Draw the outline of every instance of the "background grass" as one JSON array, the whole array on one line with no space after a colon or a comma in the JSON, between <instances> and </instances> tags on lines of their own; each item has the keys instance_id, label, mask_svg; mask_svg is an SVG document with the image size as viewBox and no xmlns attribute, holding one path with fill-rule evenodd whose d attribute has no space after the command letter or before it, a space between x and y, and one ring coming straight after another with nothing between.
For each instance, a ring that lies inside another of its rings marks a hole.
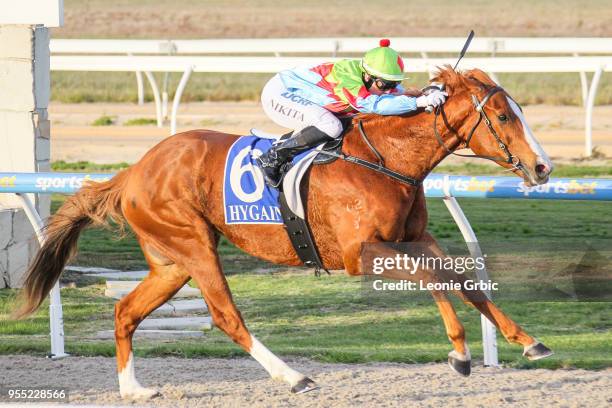
<instances>
[{"instance_id":1,"label":"background grass","mask_svg":"<svg viewBox=\"0 0 612 408\"><path fill-rule=\"evenodd\" d=\"M408 296L395 298L392 304L371 304L361 296L359 279L337 275L317 279L310 275L281 274L273 275L240 274L228 278L235 300L251 330L270 348L281 355L303 356L321 361L351 363L377 361L420 363L445 360L450 347L436 306L430 301L415 302ZM546 302L501 302L500 306L527 330L536 335L556 352L555 356L538 362L529 362L521 357L521 348L499 341L499 360L512 367L568 368L575 367L591 369L608 367L612 364L609 344L610 326L609 303ZM65 318L66 346L69 354L114 356L114 341L101 341L93 338L96 330L113 328L113 301L103 297L101 287L62 290ZM135 341L135 353L140 356L224 357L247 356L218 329L206 333L204 338L159 341L139 340ZM36 317L20 323L4 323L0 324L0 353L44 353L48 351L48 309L44 305ZM465 325L474 360L482 359L479 316L477 312L457 303L458 316ZM0 305L5 306L11 293L0 291Z\"/></svg>"},{"instance_id":2,"label":"background grass","mask_svg":"<svg viewBox=\"0 0 612 408\"><path fill-rule=\"evenodd\" d=\"M104 102L137 102L137 91L134 73L110 73L60 72L54 71L51 76L52 84L52 100L65 103ZM498 78L506 90L521 104L582 105L581 88L578 74L559 73L555 74L499 74ZM181 101L186 102L211 101L258 101L264 84L273 75L264 74L194 73L191 77L185 89ZM612 76L604 75L601 80L595 104L612 104ZM423 74L413 74L404 84L408 86L424 87L427 83L427 76ZM169 97L171 101L181 76L176 73L170 75L168 85ZM150 86L145 86L145 101L153 101L153 95ZM163 82L163 73L157 73L156 80L160 87Z\"/></svg>"},{"instance_id":3,"label":"background grass","mask_svg":"<svg viewBox=\"0 0 612 408\"><path fill-rule=\"evenodd\" d=\"M612 160L602 160L603 164L591 165L585 165L570 163L556 164L552 176L556 178L585 178L612 177ZM462 175L500 175L509 176L508 172L496 164L484 162L478 163L467 162L463 164L443 165L437 166L434 171L437 173L442 173Z\"/></svg>"},{"instance_id":4,"label":"background grass","mask_svg":"<svg viewBox=\"0 0 612 408\"><path fill-rule=\"evenodd\" d=\"M93 163L88 161L68 162L62 160L51 162L51 170L59 172L99 172L103 173L114 172L124 169L130 166L130 164L125 162L106 164Z\"/></svg>"},{"instance_id":5,"label":"background grass","mask_svg":"<svg viewBox=\"0 0 612 408\"><path fill-rule=\"evenodd\" d=\"M91 125L94 126L110 126L116 123L116 117L114 117L105 115L100 117L93 121Z\"/></svg>"},{"instance_id":6,"label":"background grass","mask_svg":"<svg viewBox=\"0 0 612 408\"><path fill-rule=\"evenodd\" d=\"M154 118L134 118L136 119L131 119L126 121L123 126L140 126L155 125L158 121Z\"/></svg>"},{"instance_id":7,"label":"background grass","mask_svg":"<svg viewBox=\"0 0 612 408\"><path fill-rule=\"evenodd\" d=\"M348 13L346 3L317 0L306 2L295 0L282 1L262 0L247 2L233 0L178 0L171 2L160 0L65 0L65 26L53 30L53 38L135 38L151 39L184 38L195 39L218 38L385 37L431 37L464 36L473 28L478 37L612 37L612 11L607 0L590 0L579 3L569 0L517 0L510 2L499 0L462 0L435 2L410 2L353 0ZM55 102L137 102L136 81L133 73L52 72L52 97ZM498 74L503 86L522 104L545 104L578 105L582 104L579 75L571 73L548 74ZM194 73L183 95L183 101L258 100L262 87L271 74L252 74ZM612 78L604 73L596 99L597 104L612 104ZM427 78L426 74L414 74L406 84L423 87ZM169 91L171 97L179 81L180 73L170 75ZM155 76L158 84L163 84L164 74L160 73ZM404 53L408 61L421 55ZM152 100L152 93L147 89L146 100ZM361 55L340 55L356 57Z\"/></svg>"}]
</instances>

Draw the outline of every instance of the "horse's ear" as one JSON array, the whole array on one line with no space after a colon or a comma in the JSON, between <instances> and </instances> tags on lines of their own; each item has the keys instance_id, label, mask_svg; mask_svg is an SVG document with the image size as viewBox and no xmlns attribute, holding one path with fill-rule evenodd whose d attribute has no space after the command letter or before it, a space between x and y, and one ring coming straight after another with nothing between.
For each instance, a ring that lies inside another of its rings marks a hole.
<instances>
[{"instance_id":1,"label":"horse's ear","mask_svg":"<svg viewBox=\"0 0 612 408\"><path fill-rule=\"evenodd\" d=\"M497 86L497 83L490 78L488 74L487 74L483 71L479 69L475 68L470 70L465 73L465 76L470 79L485 85L492 86Z\"/></svg>"},{"instance_id":2,"label":"horse's ear","mask_svg":"<svg viewBox=\"0 0 612 408\"><path fill-rule=\"evenodd\" d=\"M466 89L467 85L465 79L462 74L457 72L449 65L446 65L442 67L438 67L438 71L435 77L431 79L431 82L444 84L446 92L450 95L460 92L462 90Z\"/></svg>"}]
</instances>

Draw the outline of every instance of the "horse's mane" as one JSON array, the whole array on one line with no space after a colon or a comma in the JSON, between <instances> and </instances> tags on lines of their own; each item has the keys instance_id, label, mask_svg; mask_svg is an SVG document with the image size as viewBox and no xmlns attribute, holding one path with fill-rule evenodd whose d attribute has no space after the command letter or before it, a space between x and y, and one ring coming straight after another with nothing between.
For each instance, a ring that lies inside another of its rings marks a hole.
<instances>
[{"instance_id":1,"label":"horse's mane","mask_svg":"<svg viewBox=\"0 0 612 408\"><path fill-rule=\"evenodd\" d=\"M455 71L450 65L438 67L438 71L434 77L430 79L430 83L444 84L445 90L451 97L465 91L467 91L475 87L483 89L498 85L484 72L477 68L464 71ZM360 120L364 123L373 123L377 121L383 122L389 119L385 116L369 113L359 113L353 119L354 123Z\"/></svg>"},{"instance_id":2,"label":"horse's mane","mask_svg":"<svg viewBox=\"0 0 612 408\"><path fill-rule=\"evenodd\" d=\"M484 72L477 68L464 71L455 71L449 64L438 68L438 72L435 77L430 80L430 82L445 84L445 89L449 94L451 96L465 90L469 90L475 87L486 88L492 87L498 85Z\"/></svg>"}]
</instances>

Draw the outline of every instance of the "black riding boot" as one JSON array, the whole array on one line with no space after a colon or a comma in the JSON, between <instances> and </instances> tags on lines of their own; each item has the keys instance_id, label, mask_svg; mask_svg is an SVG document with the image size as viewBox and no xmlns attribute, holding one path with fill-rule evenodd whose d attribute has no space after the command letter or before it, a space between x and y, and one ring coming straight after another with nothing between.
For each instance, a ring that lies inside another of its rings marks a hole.
<instances>
[{"instance_id":1,"label":"black riding boot","mask_svg":"<svg viewBox=\"0 0 612 408\"><path fill-rule=\"evenodd\" d=\"M274 145L265 153L257 158L257 162L263 172L266 183L272 187L277 188L281 182L280 171L281 166L291 160L300 153L312 147L314 147L322 143L334 139L314 126L308 126L298 132L293 136L278 144Z\"/></svg>"}]
</instances>

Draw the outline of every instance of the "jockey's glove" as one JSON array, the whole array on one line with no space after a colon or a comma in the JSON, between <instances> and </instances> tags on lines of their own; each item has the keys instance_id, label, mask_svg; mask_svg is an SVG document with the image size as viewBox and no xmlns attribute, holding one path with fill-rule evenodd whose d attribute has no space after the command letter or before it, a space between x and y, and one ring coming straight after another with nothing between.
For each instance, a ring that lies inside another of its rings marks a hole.
<instances>
[{"instance_id":1,"label":"jockey's glove","mask_svg":"<svg viewBox=\"0 0 612 408\"><path fill-rule=\"evenodd\" d=\"M449 95L443 91L434 91L425 95L419 96L416 100L417 107L421 107L424 108L428 106L437 107L441 105L445 102L446 98Z\"/></svg>"}]
</instances>

